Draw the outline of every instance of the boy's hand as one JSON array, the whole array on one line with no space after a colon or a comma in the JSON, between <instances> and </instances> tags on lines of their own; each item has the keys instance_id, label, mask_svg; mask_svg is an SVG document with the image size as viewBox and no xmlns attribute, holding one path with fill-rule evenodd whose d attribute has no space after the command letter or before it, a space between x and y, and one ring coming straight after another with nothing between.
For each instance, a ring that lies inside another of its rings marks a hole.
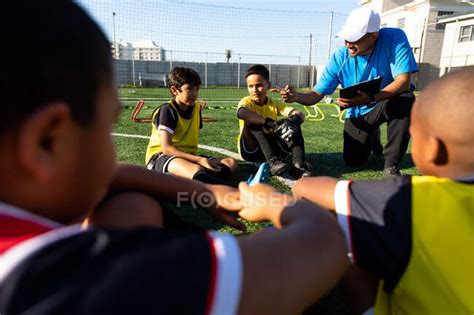
<instances>
[{"instance_id":1,"label":"boy's hand","mask_svg":"<svg viewBox=\"0 0 474 315\"><path fill-rule=\"evenodd\" d=\"M198 164L201 166L216 172L220 171L221 167L218 161L213 161L208 159L204 157L203 157L199 159L197 163Z\"/></svg>"},{"instance_id":2,"label":"boy's hand","mask_svg":"<svg viewBox=\"0 0 474 315\"><path fill-rule=\"evenodd\" d=\"M260 184L249 186L244 182L239 183L240 201L244 209L239 212L240 216L245 219L254 222L266 220L271 220L274 225L278 227L281 227L280 219L280 215L284 208L294 202L295 198L291 195L281 193L269 185Z\"/></svg>"},{"instance_id":3,"label":"boy's hand","mask_svg":"<svg viewBox=\"0 0 474 315\"><path fill-rule=\"evenodd\" d=\"M238 221L232 213L227 211L239 211L243 208L240 199L240 194L238 190L232 187L227 186L223 185L206 185L209 190L214 196L214 201L208 209L210 213L220 220L229 225L240 230L245 231L245 225Z\"/></svg>"},{"instance_id":4,"label":"boy's hand","mask_svg":"<svg viewBox=\"0 0 474 315\"><path fill-rule=\"evenodd\" d=\"M239 211L243 208L242 204L240 200L240 193L236 188L224 185L206 185L210 192L214 195L215 201L215 206L225 210L234 211Z\"/></svg>"}]
</instances>

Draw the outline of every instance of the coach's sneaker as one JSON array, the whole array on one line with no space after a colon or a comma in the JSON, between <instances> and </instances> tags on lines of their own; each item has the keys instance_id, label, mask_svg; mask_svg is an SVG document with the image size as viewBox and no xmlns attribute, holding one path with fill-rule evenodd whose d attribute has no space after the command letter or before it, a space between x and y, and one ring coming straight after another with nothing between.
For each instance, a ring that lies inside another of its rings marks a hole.
<instances>
[{"instance_id":1,"label":"coach's sneaker","mask_svg":"<svg viewBox=\"0 0 474 315\"><path fill-rule=\"evenodd\" d=\"M255 175L256 176L249 176L251 177L247 180L247 184L250 186L260 183L266 183L269 181L271 173L270 172L270 166L268 163L264 162L259 167Z\"/></svg>"},{"instance_id":2,"label":"coach's sneaker","mask_svg":"<svg viewBox=\"0 0 474 315\"><path fill-rule=\"evenodd\" d=\"M269 162L270 167L270 171L272 175L278 175L283 173L289 171L290 167L287 163L286 163L280 158L272 158Z\"/></svg>"},{"instance_id":3,"label":"coach's sneaker","mask_svg":"<svg viewBox=\"0 0 474 315\"><path fill-rule=\"evenodd\" d=\"M384 168L383 173L384 178L387 179L393 179L401 175L399 167L395 165L391 166L389 166Z\"/></svg>"},{"instance_id":4,"label":"coach's sneaker","mask_svg":"<svg viewBox=\"0 0 474 315\"><path fill-rule=\"evenodd\" d=\"M293 168L291 172L291 175L296 178L308 177L313 176L311 164L308 162L306 161L302 163L295 163Z\"/></svg>"}]
</instances>

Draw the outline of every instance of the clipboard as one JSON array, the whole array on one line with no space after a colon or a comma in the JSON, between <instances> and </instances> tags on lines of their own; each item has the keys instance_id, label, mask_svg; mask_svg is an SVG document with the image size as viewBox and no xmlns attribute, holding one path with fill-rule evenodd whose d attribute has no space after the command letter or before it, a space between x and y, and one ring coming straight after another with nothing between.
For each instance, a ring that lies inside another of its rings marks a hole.
<instances>
[{"instance_id":1,"label":"clipboard","mask_svg":"<svg viewBox=\"0 0 474 315\"><path fill-rule=\"evenodd\" d=\"M383 78L379 76L374 79L361 82L352 86L344 88L339 91L340 98L350 99L355 97L359 95L358 94L357 91L361 91L365 93L370 96L373 96L380 91L380 89L381 83Z\"/></svg>"}]
</instances>

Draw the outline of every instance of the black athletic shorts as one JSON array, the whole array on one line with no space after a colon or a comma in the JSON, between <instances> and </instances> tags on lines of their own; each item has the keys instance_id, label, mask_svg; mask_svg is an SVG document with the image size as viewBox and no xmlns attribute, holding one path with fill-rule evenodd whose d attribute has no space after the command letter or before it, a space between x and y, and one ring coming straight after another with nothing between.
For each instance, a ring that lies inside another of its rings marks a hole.
<instances>
[{"instance_id":1,"label":"black athletic shorts","mask_svg":"<svg viewBox=\"0 0 474 315\"><path fill-rule=\"evenodd\" d=\"M149 161L146 168L149 170L155 170L159 172L168 173L168 166L171 161L176 158L179 158L176 156L170 155L166 155L162 153L161 153L154 155ZM210 160L215 159L216 157L204 155L198 155L206 158Z\"/></svg>"}]
</instances>

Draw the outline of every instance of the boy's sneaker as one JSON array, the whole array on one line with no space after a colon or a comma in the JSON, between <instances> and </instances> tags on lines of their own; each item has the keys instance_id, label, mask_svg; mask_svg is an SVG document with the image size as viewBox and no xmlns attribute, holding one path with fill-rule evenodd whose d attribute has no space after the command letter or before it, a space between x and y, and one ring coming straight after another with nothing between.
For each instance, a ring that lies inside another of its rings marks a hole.
<instances>
[{"instance_id":1,"label":"boy's sneaker","mask_svg":"<svg viewBox=\"0 0 474 315\"><path fill-rule=\"evenodd\" d=\"M298 178L307 177L313 176L311 164L308 162L306 161L302 163L295 163L291 173L292 176L298 179Z\"/></svg>"},{"instance_id":2,"label":"boy's sneaker","mask_svg":"<svg viewBox=\"0 0 474 315\"><path fill-rule=\"evenodd\" d=\"M270 166L268 163L264 162L259 167L255 175L250 177L247 181L247 184L250 186L255 185L261 183L265 183L269 181L271 173L270 172Z\"/></svg>"},{"instance_id":3,"label":"boy's sneaker","mask_svg":"<svg viewBox=\"0 0 474 315\"><path fill-rule=\"evenodd\" d=\"M389 166L384 168L383 173L384 178L387 179L393 179L401 175L399 167L395 165L391 166Z\"/></svg>"},{"instance_id":4,"label":"boy's sneaker","mask_svg":"<svg viewBox=\"0 0 474 315\"><path fill-rule=\"evenodd\" d=\"M281 158L272 158L269 162L270 167L270 171L272 175L278 175L283 173L289 170L290 166L284 162L283 161Z\"/></svg>"}]
</instances>

